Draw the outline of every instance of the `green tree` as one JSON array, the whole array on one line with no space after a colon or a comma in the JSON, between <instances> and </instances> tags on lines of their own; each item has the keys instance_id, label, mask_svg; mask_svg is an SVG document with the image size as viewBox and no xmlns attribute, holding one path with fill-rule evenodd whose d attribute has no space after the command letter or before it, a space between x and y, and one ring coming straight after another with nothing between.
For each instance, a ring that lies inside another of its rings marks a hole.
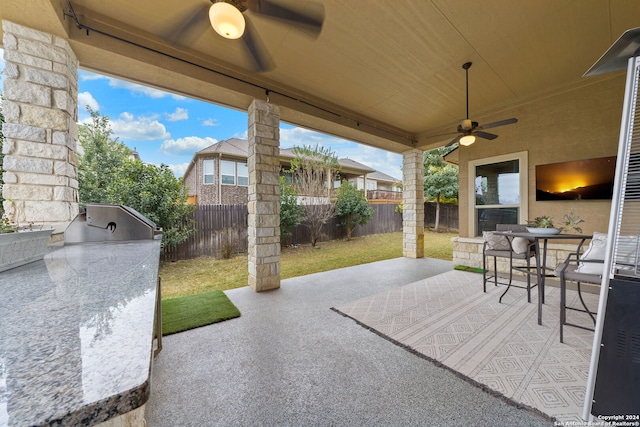
<instances>
[{"instance_id":1,"label":"green tree","mask_svg":"<svg viewBox=\"0 0 640 427\"><path fill-rule=\"evenodd\" d=\"M113 138L108 117L102 116L97 112L90 110L91 122L79 127L79 141L82 148L79 159L79 196L81 204L96 203L121 204L132 207L163 229L163 241L165 245L177 244L186 240L193 231L193 221L188 219L195 207L186 204L187 193L181 181L177 179L166 165L156 166L133 159L133 151Z\"/></svg>"},{"instance_id":2,"label":"green tree","mask_svg":"<svg viewBox=\"0 0 640 427\"><path fill-rule=\"evenodd\" d=\"M79 158L78 170L79 192L79 201L82 206L88 203L110 203L107 194L107 190L117 178L118 171L134 152L116 139L112 137L112 132L108 117L103 116L87 107L91 117L91 123L80 125L78 131L82 152Z\"/></svg>"},{"instance_id":3,"label":"green tree","mask_svg":"<svg viewBox=\"0 0 640 427\"><path fill-rule=\"evenodd\" d=\"M457 199L459 187L458 174L458 167L447 163L442 158L451 151L451 148L445 147L441 147L424 153L424 191L425 199L430 200L435 200L436 204L436 212L435 229L437 232L439 228L440 204L444 199Z\"/></svg>"},{"instance_id":4,"label":"green tree","mask_svg":"<svg viewBox=\"0 0 640 427\"><path fill-rule=\"evenodd\" d=\"M292 159L290 171L295 185L306 206L303 225L309 229L311 237L311 243L314 248L322 232L322 226L333 217L335 210L334 206L331 202L331 188L340 167L336 155L332 150L316 145L315 147L307 146L293 148L294 159Z\"/></svg>"},{"instance_id":5,"label":"green tree","mask_svg":"<svg viewBox=\"0 0 640 427\"><path fill-rule=\"evenodd\" d=\"M144 163L138 160L127 159L119 169L116 179L108 188L108 203L121 204L132 207L155 223L163 229L163 241L165 245L173 245L183 242L192 234L194 227L194 222L188 218L195 206L186 204L187 192L181 181L176 178L167 165L156 166Z\"/></svg>"},{"instance_id":6,"label":"green tree","mask_svg":"<svg viewBox=\"0 0 640 427\"><path fill-rule=\"evenodd\" d=\"M300 224L304 214L304 208L297 203L297 193L293 187L293 186L286 184L284 176L280 176L280 229L282 238L291 236L291 229Z\"/></svg>"},{"instance_id":7,"label":"green tree","mask_svg":"<svg viewBox=\"0 0 640 427\"><path fill-rule=\"evenodd\" d=\"M337 201L335 207L337 216L340 217L341 225L345 227L347 234L347 240L351 240L352 233L357 225L365 225L371 218L374 212L370 206L362 190L358 190L356 185L343 180L338 191Z\"/></svg>"}]
</instances>

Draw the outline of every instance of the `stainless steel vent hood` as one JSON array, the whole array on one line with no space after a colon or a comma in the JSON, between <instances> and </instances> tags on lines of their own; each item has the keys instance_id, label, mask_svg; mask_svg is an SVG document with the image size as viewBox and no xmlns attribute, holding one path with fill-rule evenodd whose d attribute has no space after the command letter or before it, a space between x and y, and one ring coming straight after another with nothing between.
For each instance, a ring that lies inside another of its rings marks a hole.
<instances>
[{"instance_id":1,"label":"stainless steel vent hood","mask_svg":"<svg viewBox=\"0 0 640 427\"><path fill-rule=\"evenodd\" d=\"M74 243L141 240L160 238L162 231L156 224L132 208L124 205L89 204L78 214L65 231L65 243Z\"/></svg>"}]
</instances>

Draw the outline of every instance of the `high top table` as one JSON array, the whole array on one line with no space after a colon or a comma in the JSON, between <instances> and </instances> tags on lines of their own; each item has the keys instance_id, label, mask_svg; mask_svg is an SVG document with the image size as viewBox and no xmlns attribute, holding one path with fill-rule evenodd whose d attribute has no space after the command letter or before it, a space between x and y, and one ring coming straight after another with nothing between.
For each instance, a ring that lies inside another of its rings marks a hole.
<instances>
[{"instance_id":1,"label":"high top table","mask_svg":"<svg viewBox=\"0 0 640 427\"><path fill-rule=\"evenodd\" d=\"M544 303L545 277L554 277L554 274L547 274L547 271L554 271L554 269L546 267L546 259L548 243L549 240L579 240L580 242L577 247L578 251L587 239L592 237L578 234L547 234L523 232L507 232L495 231L494 234L509 237L517 237L526 238L535 243L536 273L538 289L538 324L542 325L542 306ZM541 252L540 243L542 240L542 252ZM530 272L525 271L525 274L534 274ZM540 258L542 253L542 261Z\"/></svg>"}]
</instances>

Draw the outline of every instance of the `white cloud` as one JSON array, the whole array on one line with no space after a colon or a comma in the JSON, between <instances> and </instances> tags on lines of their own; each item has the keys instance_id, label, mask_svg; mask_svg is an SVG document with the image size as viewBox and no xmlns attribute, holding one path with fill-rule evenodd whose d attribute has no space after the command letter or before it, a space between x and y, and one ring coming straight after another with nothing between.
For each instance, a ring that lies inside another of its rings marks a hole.
<instances>
[{"instance_id":1,"label":"white cloud","mask_svg":"<svg viewBox=\"0 0 640 427\"><path fill-rule=\"evenodd\" d=\"M183 100L188 99L183 96L166 92L158 89L148 87L138 84L110 77L84 70L79 70L79 76L80 80L85 81L97 80L104 79L108 80L109 86L115 88L123 88L135 93L140 93L153 99L157 99L170 96L176 100Z\"/></svg>"},{"instance_id":2,"label":"white cloud","mask_svg":"<svg viewBox=\"0 0 640 427\"><path fill-rule=\"evenodd\" d=\"M337 138L309 130L304 128L295 127L290 129L280 129L280 138L281 148L291 148L295 146L305 146L309 145L314 146L318 144L325 147L334 148L331 146L341 140Z\"/></svg>"},{"instance_id":3,"label":"white cloud","mask_svg":"<svg viewBox=\"0 0 640 427\"><path fill-rule=\"evenodd\" d=\"M190 163L186 161L186 163L168 165L169 168L177 178L184 176L186 170Z\"/></svg>"},{"instance_id":4,"label":"white cloud","mask_svg":"<svg viewBox=\"0 0 640 427\"><path fill-rule=\"evenodd\" d=\"M218 142L216 139L208 137L203 138L192 136L189 137L181 138L174 140L173 139L165 140L160 147L160 151L164 154L169 155L192 154Z\"/></svg>"},{"instance_id":5,"label":"white cloud","mask_svg":"<svg viewBox=\"0 0 640 427\"><path fill-rule=\"evenodd\" d=\"M205 126L212 126L212 127L220 125L219 124L219 123L216 119L212 118L210 118L202 121L202 125Z\"/></svg>"},{"instance_id":6,"label":"white cloud","mask_svg":"<svg viewBox=\"0 0 640 427\"><path fill-rule=\"evenodd\" d=\"M168 121L173 122L184 120L188 120L188 110L183 108L177 107L175 111L172 113L165 113L165 115Z\"/></svg>"},{"instance_id":7,"label":"white cloud","mask_svg":"<svg viewBox=\"0 0 640 427\"><path fill-rule=\"evenodd\" d=\"M95 99L90 92L82 92L78 94L78 110L81 112L85 112L89 106L93 111L97 111L101 108L98 103Z\"/></svg>"},{"instance_id":8,"label":"white cloud","mask_svg":"<svg viewBox=\"0 0 640 427\"><path fill-rule=\"evenodd\" d=\"M171 94L167 92L157 89L145 86L131 82L121 80L113 78L108 78L109 82L109 86L115 88L123 88L135 93L139 93L149 97L155 99L163 98L167 96L171 96L177 100L182 100L186 99L184 96Z\"/></svg>"},{"instance_id":9,"label":"white cloud","mask_svg":"<svg viewBox=\"0 0 640 427\"><path fill-rule=\"evenodd\" d=\"M165 126L154 117L142 117L135 118L133 114L126 112L122 112L119 119L110 121L114 135L124 140L131 140L150 141L170 138L170 133L166 130Z\"/></svg>"},{"instance_id":10,"label":"white cloud","mask_svg":"<svg viewBox=\"0 0 640 427\"><path fill-rule=\"evenodd\" d=\"M248 130L244 130L243 132L233 134L231 137L234 138L248 140Z\"/></svg>"},{"instance_id":11,"label":"white cloud","mask_svg":"<svg viewBox=\"0 0 640 427\"><path fill-rule=\"evenodd\" d=\"M79 72L78 72L80 80L85 81L97 80L102 79L108 79L108 77L99 74L84 70L79 70Z\"/></svg>"},{"instance_id":12,"label":"white cloud","mask_svg":"<svg viewBox=\"0 0 640 427\"><path fill-rule=\"evenodd\" d=\"M77 123L79 125L88 124L92 124L93 122L91 117L87 114L82 114L84 115L79 115L79 117Z\"/></svg>"},{"instance_id":13,"label":"white cloud","mask_svg":"<svg viewBox=\"0 0 640 427\"><path fill-rule=\"evenodd\" d=\"M167 93L156 89L144 86L134 83L117 79L109 78L109 86L115 88L122 88L135 92L140 93L153 99L157 99L162 98L168 95Z\"/></svg>"}]
</instances>

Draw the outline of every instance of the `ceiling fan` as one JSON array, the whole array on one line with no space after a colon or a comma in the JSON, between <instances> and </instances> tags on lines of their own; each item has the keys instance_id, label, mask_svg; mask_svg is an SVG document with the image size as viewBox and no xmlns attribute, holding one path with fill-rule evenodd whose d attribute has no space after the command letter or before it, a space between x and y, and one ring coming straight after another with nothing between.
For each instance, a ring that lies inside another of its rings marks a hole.
<instances>
[{"instance_id":1,"label":"ceiling fan","mask_svg":"<svg viewBox=\"0 0 640 427\"><path fill-rule=\"evenodd\" d=\"M474 143L477 136L478 137L489 140L497 139L498 135L486 132L483 131L487 129L510 124L517 123L518 119L512 118L498 121L482 125L469 119L469 94L468 71L472 64L472 62L465 62L462 66L466 73L466 119L463 119L457 128L457 131L451 133L460 133L445 146L448 147L456 143L461 145L468 146Z\"/></svg>"},{"instance_id":2,"label":"ceiling fan","mask_svg":"<svg viewBox=\"0 0 640 427\"><path fill-rule=\"evenodd\" d=\"M272 19L291 25L296 29L316 39L321 32L324 20L324 7L322 3L314 2L306 2L303 9L298 6L286 6L282 3L270 0L209 0L203 4L199 4L185 13L166 31L161 36L172 43L188 46L212 27L215 32L226 39L240 39L252 63L254 72L264 72L275 68L275 64L252 23L250 18L252 14Z\"/></svg>"}]
</instances>

